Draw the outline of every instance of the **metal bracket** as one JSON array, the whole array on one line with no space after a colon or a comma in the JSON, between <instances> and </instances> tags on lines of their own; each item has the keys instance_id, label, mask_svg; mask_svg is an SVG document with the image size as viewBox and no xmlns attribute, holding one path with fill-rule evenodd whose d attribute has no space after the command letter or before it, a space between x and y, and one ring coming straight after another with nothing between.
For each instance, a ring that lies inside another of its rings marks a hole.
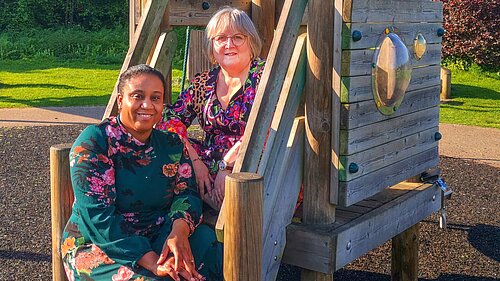
<instances>
[{"instance_id":1,"label":"metal bracket","mask_svg":"<svg viewBox=\"0 0 500 281\"><path fill-rule=\"evenodd\" d=\"M440 215L439 222L439 227L444 230L447 226L447 222L446 201L450 199L453 192L440 177L440 169L436 167L425 172L421 174L420 178L422 182L436 184L440 187L441 191L441 207L439 211Z\"/></svg>"}]
</instances>

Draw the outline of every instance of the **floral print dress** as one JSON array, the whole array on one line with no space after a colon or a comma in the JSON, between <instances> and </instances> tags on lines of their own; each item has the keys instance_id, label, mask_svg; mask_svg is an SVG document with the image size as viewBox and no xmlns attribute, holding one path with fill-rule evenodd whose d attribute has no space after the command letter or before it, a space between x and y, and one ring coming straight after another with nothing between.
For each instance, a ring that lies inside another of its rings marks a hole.
<instances>
[{"instance_id":1,"label":"floral print dress","mask_svg":"<svg viewBox=\"0 0 500 281\"><path fill-rule=\"evenodd\" d=\"M191 231L189 240L197 268L209 280L222 280L222 249L213 232L208 226L202 224L201 201L197 190L192 166L183 144L176 134L154 130L146 143L142 143L130 135L121 124L118 118L109 118L100 124L87 127L76 140L70 152L70 165L71 179L75 197L71 216L64 230L61 251L68 280L173 280L169 278L159 278L136 263L146 252L153 251L160 255L164 243L171 230L173 221L179 219L186 221Z\"/></svg>"},{"instance_id":2,"label":"floral print dress","mask_svg":"<svg viewBox=\"0 0 500 281\"><path fill-rule=\"evenodd\" d=\"M180 94L178 100L164 110L164 116L162 122L158 124L156 128L178 133L182 139L187 140L186 128L190 126L194 119L198 118L201 127L206 134L203 143L195 140L190 140L201 159L205 163L214 179L218 171L218 163L226 153L243 135L255 97L256 92L265 64L265 59L256 58L252 60L248 76L244 86L235 93L224 110L216 96L217 78L220 70L219 66L207 71L197 74L187 89Z\"/></svg>"}]
</instances>

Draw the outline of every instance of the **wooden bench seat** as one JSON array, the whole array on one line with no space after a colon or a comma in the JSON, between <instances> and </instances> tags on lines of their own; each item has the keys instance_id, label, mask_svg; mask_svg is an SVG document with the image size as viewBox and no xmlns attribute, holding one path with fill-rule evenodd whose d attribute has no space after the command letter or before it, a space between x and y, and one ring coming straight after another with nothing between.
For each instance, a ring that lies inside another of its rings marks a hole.
<instances>
[{"instance_id":1,"label":"wooden bench seat","mask_svg":"<svg viewBox=\"0 0 500 281\"><path fill-rule=\"evenodd\" d=\"M336 222L329 225L311 225L300 223L294 223L288 226L286 234L286 245L282 262L311 270L330 274L362 255L401 233L439 209L441 205L441 192L438 186L432 184L412 183L404 182L393 186L369 198L348 207L336 207Z\"/></svg>"}]
</instances>

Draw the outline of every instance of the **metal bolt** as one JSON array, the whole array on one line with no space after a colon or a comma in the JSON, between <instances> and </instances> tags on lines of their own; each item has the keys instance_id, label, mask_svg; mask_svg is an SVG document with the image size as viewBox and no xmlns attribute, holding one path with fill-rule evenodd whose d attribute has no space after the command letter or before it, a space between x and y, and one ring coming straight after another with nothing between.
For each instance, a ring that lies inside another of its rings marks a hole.
<instances>
[{"instance_id":1,"label":"metal bolt","mask_svg":"<svg viewBox=\"0 0 500 281\"><path fill-rule=\"evenodd\" d=\"M275 246L279 243L275 240L274 243Z\"/></svg>"},{"instance_id":2,"label":"metal bolt","mask_svg":"<svg viewBox=\"0 0 500 281\"><path fill-rule=\"evenodd\" d=\"M437 196L433 195L432 200L433 201L435 201L436 197Z\"/></svg>"},{"instance_id":3,"label":"metal bolt","mask_svg":"<svg viewBox=\"0 0 500 281\"><path fill-rule=\"evenodd\" d=\"M202 4L202 9L204 10L208 10L210 8L210 4L207 2L205 0Z\"/></svg>"},{"instance_id":4,"label":"metal bolt","mask_svg":"<svg viewBox=\"0 0 500 281\"><path fill-rule=\"evenodd\" d=\"M274 260L277 261L277 256L274 256Z\"/></svg>"},{"instance_id":5,"label":"metal bolt","mask_svg":"<svg viewBox=\"0 0 500 281\"><path fill-rule=\"evenodd\" d=\"M349 250L351 249L352 245L351 241L349 241L346 246L346 249Z\"/></svg>"},{"instance_id":6,"label":"metal bolt","mask_svg":"<svg viewBox=\"0 0 500 281\"><path fill-rule=\"evenodd\" d=\"M437 141L441 140L442 136L443 135L439 132L436 132L434 135L434 139Z\"/></svg>"},{"instance_id":7,"label":"metal bolt","mask_svg":"<svg viewBox=\"0 0 500 281\"><path fill-rule=\"evenodd\" d=\"M437 31L437 36L442 37L444 35L445 31L443 28L438 28Z\"/></svg>"},{"instance_id":8,"label":"metal bolt","mask_svg":"<svg viewBox=\"0 0 500 281\"><path fill-rule=\"evenodd\" d=\"M362 39L362 33L360 31L356 30L354 30L352 34L352 38L354 42L356 42Z\"/></svg>"},{"instance_id":9,"label":"metal bolt","mask_svg":"<svg viewBox=\"0 0 500 281\"><path fill-rule=\"evenodd\" d=\"M350 173L357 173L359 170L359 166L355 163L350 163L348 168Z\"/></svg>"}]
</instances>

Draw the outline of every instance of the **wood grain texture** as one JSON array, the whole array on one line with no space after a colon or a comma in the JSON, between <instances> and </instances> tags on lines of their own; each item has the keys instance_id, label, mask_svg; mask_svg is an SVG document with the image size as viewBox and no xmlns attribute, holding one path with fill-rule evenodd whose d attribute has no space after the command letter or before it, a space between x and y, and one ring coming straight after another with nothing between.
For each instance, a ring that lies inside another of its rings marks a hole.
<instances>
[{"instance_id":1,"label":"wood grain texture","mask_svg":"<svg viewBox=\"0 0 500 281\"><path fill-rule=\"evenodd\" d=\"M190 30L190 39L188 52L187 69L187 82L194 78L194 75L203 71L210 69L214 66L209 59L204 53L204 44L205 32L202 30Z\"/></svg>"},{"instance_id":2,"label":"wood grain texture","mask_svg":"<svg viewBox=\"0 0 500 281\"><path fill-rule=\"evenodd\" d=\"M172 0L170 8L170 25L175 26L206 26L214 13L224 6L230 5L232 7L245 11L248 15L252 15L252 1L250 0L225 1L219 0L205 1L209 3L209 8L205 10L202 5L204 1L180 0Z\"/></svg>"},{"instance_id":3,"label":"wood grain texture","mask_svg":"<svg viewBox=\"0 0 500 281\"><path fill-rule=\"evenodd\" d=\"M372 23L385 22L443 22L442 9L442 1L434 2L430 0L414 1L416 0L346 0L344 7L343 18L345 22L368 22Z\"/></svg>"},{"instance_id":4,"label":"wood grain texture","mask_svg":"<svg viewBox=\"0 0 500 281\"><path fill-rule=\"evenodd\" d=\"M51 212L52 246L52 263L53 281L60 281L67 280L62 261L61 252L61 241L63 230L71 214L74 197L70 176L69 155L71 144L61 144L59 145L55 145L50 148L50 170L51 192Z\"/></svg>"},{"instance_id":5,"label":"wood grain texture","mask_svg":"<svg viewBox=\"0 0 500 281\"><path fill-rule=\"evenodd\" d=\"M373 172L377 173L377 170L422 152L438 146L438 141L435 140L435 133L439 131L438 127L434 127L424 131L398 139L392 141L376 147L347 156L341 156L340 158L339 181L350 181ZM354 163L359 167L359 171L353 173L349 172L349 164Z\"/></svg>"},{"instance_id":6,"label":"wood grain texture","mask_svg":"<svg viewBox=\"0 0 500 281\"><path fill-rule=\"evenodd\" d=\"M414 281L418 280L418 265L419 237L420 223L417 223L408 229L392 238L391 271L391 281Z\"/></svg>"},{"instance_id":7,"label":"wood grain texture","mask_svg":"<svg viewBox=\"0 0 500 281\"><path fill-rule=\"evenodd\" d=\"M369 197L381 191L389 186L393 185L406 179L419 174L433 167L437 166L439 162L438 155L438 147L437 146L428 150L387 166L376 171L347 182L339 182L339 205L344 206L349 206Z\"/></svg>"},{"instance_id":8,"label":"wood grain texture","mask_svg":"<svg viewBox=\"0 0 500 281\"><path fill-rule=\"evenodd\" d=\"M440 102L439 96L440 88L440 84L432 87L406 92L403 101L392 115L384 115L378 109L374 100L370 100L349 104L343 104L340 119L340 125L341 129L353 129L390 119L399 118L404 115L420 111L429 108L438 106Z\"/></svg>"},{"instance_id":9,"label":"wood grain texture","mask_svg":"<svg viewBox=\"0 0 500 281\"><path fill-rule=\"evenodd\" d=\"M135 31L132 42L127 53L121 68L120 73L122 73L131 66L148 62L148 58L154 47L157 40L157 35L159 31L168 2L168 0L162 1L147 1L142 14L138 25ZM102 119L104 119L117 114L117 92L118 78L114 88L114 89L109 100Z\"/></svg>"},{"instance_id":10,"label":"wood grain texture","mask_svg":"<svg viewBox=\"0 0 500 281\"><path fill-rule=\"evenodd\" d=\"M263 185L263 181L262 177L252 173L234 173L227 176L225 182L225 196L227 207L225 211L226 222L225 226L224 253L224 280L229 281L250 281L261 280L262 258L262 251L263 247L262 242L263 203L262 199Z\"/></svg>"},{"instance_id":11,"label":"wood grain texture","mask_svg":"<svg viewBox=\"0 0 500 281\"><path fill-rule=\"evenodd\" d=\"M274 35L275 21L275 0L252 0L252 11L251 13L252 19L260 36L262 40L262 50L260 55L263 57L267 57L273 40Z\"/></svg>"},{"instance_id":12,"label":"wood grain texture","mask_svg":"<svg viewBox=\"0 0 500 281\"><path fill-rule=\"evenodd\" d=\"M363 75L365 76L342 77L341 102L344 103L353 103L373 99L372 84L372 75ZM440 85L440 65L430 65L432 66L419 67L413 68L411 80L407 90L407 92Z\"/></svg>"},{"instance_id":13,"label":"wood grain texture","mask_svg":"<svg viewBox=\"0 0 500 281\"><path fill-rule=\"evenodd\" d=\"M412 183L400 183L377 194L378 198L384 197L385 203L370 203L379 201L370 198L359 203L366 205L374 205L366 209L364 214L355 213L354 206L341 208L344 214L352 213L351 218L340 224L335 222L332 226L323 225L293 224L287 227L287 244L284 254L283 261L289 264L325 273L332 273L358 257L404 231L440 208L440 199L441 193L438 187L430 184ZM340 214L340 209L336 214Z\"/></svg>"},{"instance_id":14,"label":"wood grain texture","mask_svg":"<svg viewBox=\"0 0 500 281\"><path fill-rule=\"evenodd\" d=\"M438 126L439 122L439 107L432 107L424 110L402 116L398 118L388 119L384 121L373 124L369 126L361 127L349 130L341 130L340 135L341 139L340 148L341 155L349 155L378 146L385 143L420 132L427 129Z\"/></svg>"}]
</instances>

